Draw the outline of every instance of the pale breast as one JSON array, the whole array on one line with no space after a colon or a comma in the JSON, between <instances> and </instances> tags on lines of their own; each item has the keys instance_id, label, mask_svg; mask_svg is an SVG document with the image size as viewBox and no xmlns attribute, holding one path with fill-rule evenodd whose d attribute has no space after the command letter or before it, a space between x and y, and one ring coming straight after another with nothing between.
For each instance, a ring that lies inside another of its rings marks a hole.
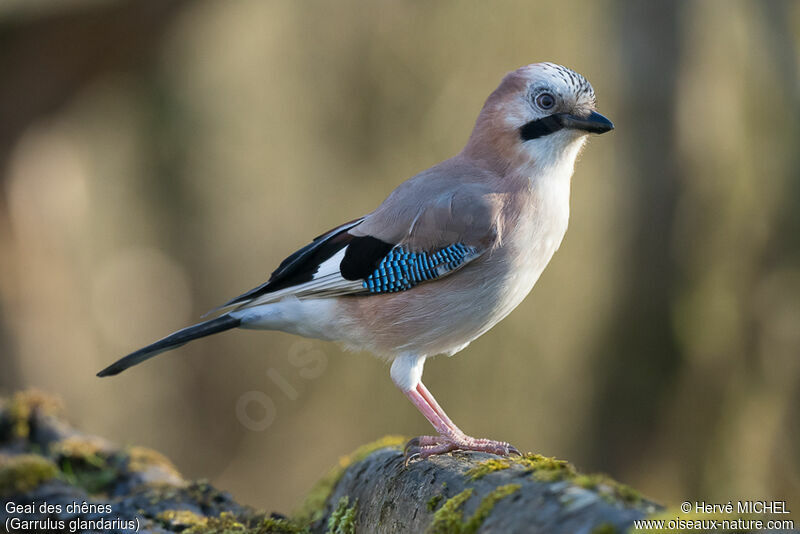
<instances>
[{"instance_id":1,"label":"pale breast","mask_svg":"<svg viewBox=\"0 0 800 534\"><path fill-rule=\"evenodd\" d=\"M388 357L401 353L432 355L443 353L452 354L463 348L509 314L529 293L560 244L567 227L569 208L569 180L564 184L541 184L518 197L515 205L507 207L507 219L502 224L502 238L498 246L459 271L442 279L399 293L362 298L342 298L337 309L344 343L352 348L369 351Z\"/></svg>"},{"instance_id":2,"label":"pale breast","mask_svg":"<svg viewBox=\"0 0 800 534\"><path fill-rule=\"evenodd\" d=\"M567 229L569 213L569 179L544 185L533 190L528 202L520 211L511 228L504 232L503 246L495 259L503 268L495 269L497 278L498 302L491 321L492 326L501 320L517 307L530 292L561 243Z\"/></svg>"}]
</instances>

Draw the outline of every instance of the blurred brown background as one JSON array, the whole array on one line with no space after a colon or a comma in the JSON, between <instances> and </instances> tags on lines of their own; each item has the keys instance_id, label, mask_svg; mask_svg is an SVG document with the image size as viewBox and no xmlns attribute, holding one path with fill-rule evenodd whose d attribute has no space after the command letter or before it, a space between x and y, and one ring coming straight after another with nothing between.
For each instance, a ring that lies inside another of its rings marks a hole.
<instances>
[{"instance_id":1,"label":"blurred brown background","mask_svg":"<svg viewBox=\"0 0 800 534\"><path fill-rule=\"evenodd\" d=\"M323 230L372 210L398 182L460 150L484 99L508 70L545 59L572 67L593 82L601 110L616 123L616 132L593 140L578 163L573 185L571 226L564 243L532 294L509 318L456 357L429 360L425 380L460 426L472 434L508 440L521 448L570 459L586 471L605 471L665 503L694 498L717 503L740 497L789 499L790 509L800 508L800 84L800 3L793 1L599 2L221 1L6 1L0 4L0 393L34 385L63 396L76 424L117 441L147 445L167 453L188 477L207 477L242 501L288 512L327 468L356 446L387 433L429 433L428 424L392 385L386 365L366 355L343 353L335 345L275 333L234 332L198 342L115 378L99 380L93 374L112 360L197 319L202 312L263 281L280 260Z\"/></svg>"}]
</instances>

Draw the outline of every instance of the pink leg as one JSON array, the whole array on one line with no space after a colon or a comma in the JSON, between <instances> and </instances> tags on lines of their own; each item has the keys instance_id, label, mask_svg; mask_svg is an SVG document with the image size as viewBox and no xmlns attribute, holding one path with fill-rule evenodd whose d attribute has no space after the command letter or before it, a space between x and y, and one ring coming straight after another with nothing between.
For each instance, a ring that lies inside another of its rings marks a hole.
<instances>
[{"instance_id":1,"label":"pink leg","mask_svg":"<svg viewBox=\"0 0 800 534\"><path fill-rule=\"evenodd\" d=\"M463 435L465 435L450 419L423 383L419 382L417 386L417 391L448 427L454 432Z\"/></svg>"},{"instance_id":2,"label":"pink leg","mask_svg":"<svg viewBox=\"0 0 800 534\"><path fill-rule=\"evenodd\" d=\"M420 382L416 388L404 393L429 421L440 436L422 436L413 439L406 445L406 462L417 456L423 458L455 450L469 450L487 452L504 456L511 454L520 454L517 449L505 442L483 439L478 439L465 435L450 419L426 387Z\"/></svg>"}]
</instances>

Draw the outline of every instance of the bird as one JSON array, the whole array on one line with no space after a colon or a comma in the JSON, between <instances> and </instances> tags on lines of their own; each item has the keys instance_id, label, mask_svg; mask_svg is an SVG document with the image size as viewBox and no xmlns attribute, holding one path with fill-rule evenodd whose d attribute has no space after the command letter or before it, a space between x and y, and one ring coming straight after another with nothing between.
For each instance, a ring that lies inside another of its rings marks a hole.
<instances>
[{"instance_id":1,"label":"bird","mask_svg":"<svg viewBox=\"0 0 800 534\"><path fill-rule=\"evenodd\" d=\"M175 332L120 359L98 373L101 378L112 375L193 340L235 328L281 331L306 337L338 342L347 349L369 352L391 363L390 378L432 425L436 434L412 438L405 447L406 462L454 451L480 451L504 456L521 454L508 442L471 437L454 424L421 380L427 358L458 353L508 315L527 296L560 245L568 226L570 188L575 162L589 135L613 131L613 123L597 111L594 88L582 75L566 67L546 62L527 65L507 73L485 102L462 152L402 182L374 211L324 232L281 262L266 282L216 308L216 317Z\"/></svg>"}]
</instances>

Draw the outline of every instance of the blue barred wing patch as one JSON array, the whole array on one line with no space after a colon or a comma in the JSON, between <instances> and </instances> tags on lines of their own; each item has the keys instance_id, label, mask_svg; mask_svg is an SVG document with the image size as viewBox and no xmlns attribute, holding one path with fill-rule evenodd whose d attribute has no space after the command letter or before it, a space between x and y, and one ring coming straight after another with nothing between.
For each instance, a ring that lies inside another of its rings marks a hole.
<instances>
[{"instance_id":1,"label":"blue barred wing patch","mask_svg":"<svg viewBox=\"0 0 800 534\"><path fill-rule=\"evenodd\" d=\"M461 243L457 243L432 252L410 252L400 247L393 248L380 262L375 270L363 281L363 287L372 294L396 292L408 290L422 282L438 278L458 268L477 255L477 249Z\"/></svg>"}]
</instances>

